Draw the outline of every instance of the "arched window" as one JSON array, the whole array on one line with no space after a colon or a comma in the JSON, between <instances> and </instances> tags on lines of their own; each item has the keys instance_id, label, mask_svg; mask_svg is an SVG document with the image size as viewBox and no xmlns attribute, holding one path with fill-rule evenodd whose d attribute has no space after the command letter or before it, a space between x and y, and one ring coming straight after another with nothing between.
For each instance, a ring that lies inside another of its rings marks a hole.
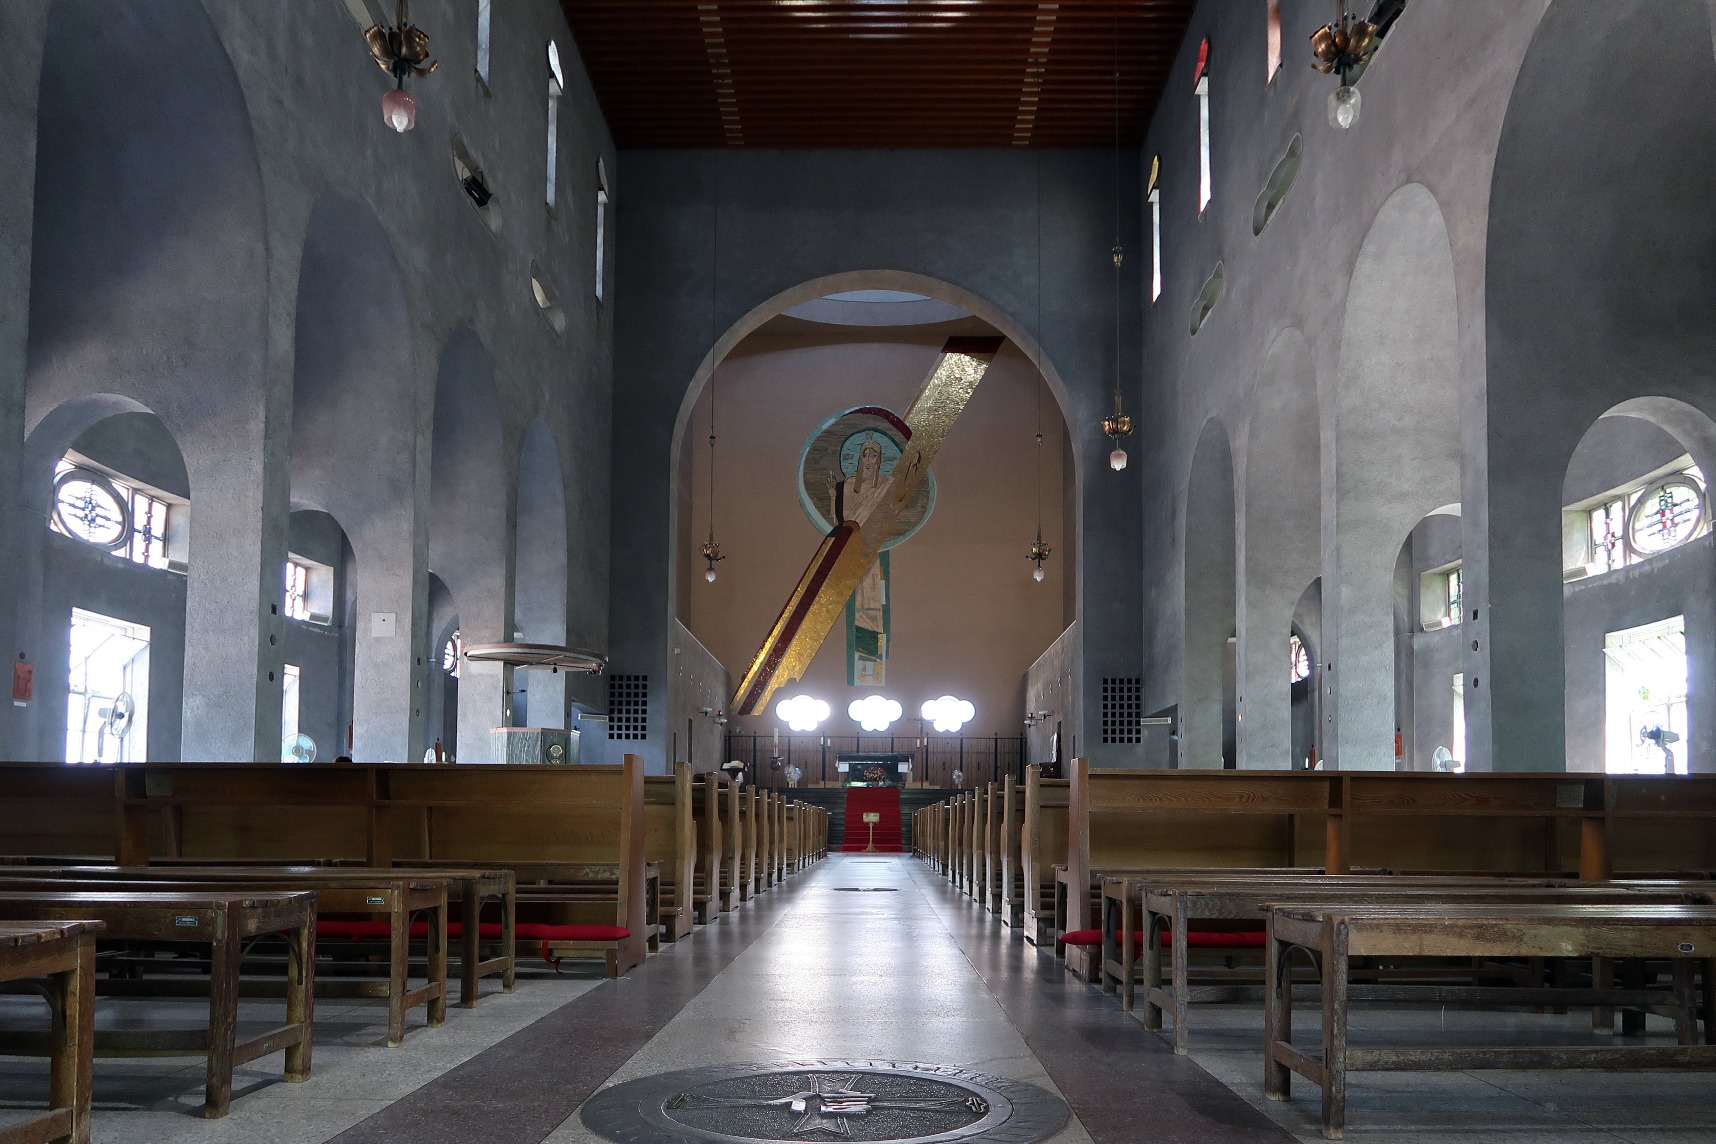
<instances>
[{"instance_id":1,"label":"arched window","mask_svg":"<svg viewBox=\"0 0 1716 1144\"><path fill-rule=\"evenodd\" d=\"M1583 519L1585 564L1567 568L1568 577L1598 575L1637 563L1677 547L1711 531L1704 475L1697 465L1691 464L1673 472L1644 481L1628 492L1610 494L1598 503L1588 503L1576 511Z\"/></svg>"},{"instance_id":2,"label":"arched window","mask_svg":"<svg viewBox=\"0 0 1716 1144\"><path fill-rule=\"evenodd\" d=\"M148 567L184 572L188 555L187 505L94 466L75 454L68 454L56 464L50 527L57 532Z\"/></svg>"},{"instance_id":3,"label":"arched window","mask_svg":"<svg viewBox=\"0 0 1716 1144\"><path fill-rule=\"evenodd\" d=\"M1209 40L1205 38L1200 44L1194 80L1197 100L1199 151L1199 214L1203 212L1212 200L1211 141L1209 64L1210 48Z\"/></svg>"},{"instance_id":4,"label":"arched window","mask_svg":"<svg viewBox=\"0 0 1716 1144\"><path fill-rule=\"evenodd\" d=\"M442 651L441 665L443 672L455 678L459 678L462 653L462 633L455 629L444 645Z\"/></svg>"},{"instance_id":5,"label":"arched window","mask_svg":"<svg viewBox=\"0 0 1716 1144\"><path fill-rule=\"evenodd\" d=\"M1290 635L1288 652L1290 662L1289 681L1294 684L1302 682L1310 677L1313 670L1308 651L1298 634L1294 633Z\"/></svg>"}]
</instances>

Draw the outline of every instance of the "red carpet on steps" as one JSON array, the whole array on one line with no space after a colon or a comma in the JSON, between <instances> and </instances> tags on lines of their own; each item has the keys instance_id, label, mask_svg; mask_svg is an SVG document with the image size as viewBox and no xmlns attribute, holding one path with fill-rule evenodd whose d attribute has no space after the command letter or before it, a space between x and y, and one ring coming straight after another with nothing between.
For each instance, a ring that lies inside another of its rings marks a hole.
<instances>
[{"instance_id":1,"label":"red carpet on steps","mask_svg":"<svg viewBox=\"0 0 1716 1144\"><path fill-rule=\"evenodd\" d=\"M874 847L877 852L900 853L903 849L903 842L899 787L848 787L846 795L842 852L866 852L871 838L871 829L863 820L864 813L878 813L881 817L874 827Z\"/></svg>"}]
</instances>

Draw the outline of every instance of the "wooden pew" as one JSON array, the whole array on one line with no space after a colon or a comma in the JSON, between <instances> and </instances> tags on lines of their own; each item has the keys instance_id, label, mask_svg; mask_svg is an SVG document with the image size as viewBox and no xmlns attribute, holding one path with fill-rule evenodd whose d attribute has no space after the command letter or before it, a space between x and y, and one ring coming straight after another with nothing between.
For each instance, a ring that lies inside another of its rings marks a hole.
<instances>
[{"instance_id":1,"label":"wooden pew","mask_svg":"<svg viewBox=\"0 0 1716 1144\"><path fill-rule=\"evenodd\" d=\"M693 804L692 773L688 763L677 762L673 774L665 776L646 776L644 800L646 828L645 841L646 862L660 862L659 908L658 920L663 938L671 943L691 934L694 917L693 906L697 835Z\"/></svg>"},{"instance_id":2,"label":"wooden pew","mask_svg":"<svg viewBox=\"0 0 1716 1144\"><path fill-rule=\"evenodd\" d=\"M743 888L745 861L744 797L737 782L732 780L725 785L725 798L723 804L723 832L726 850L721 871L724 908L729 911L738 909L747 896Z\"/></svg>"},{"instance_id":3,"label":"wooden pew","mask_svg":"<svg viewBox=\"0 0 1716 1144\"><path fill-rule=\"evenodd\" d=\"M10 1124L0 1134L6 1144L89 1144L92 1091L95 940L103 927L97 921L0 922L0 984L46 977L48 981L46 996L53 1015L47 1111Z\"/></svg>"},{"instance_id":4,"label":"wooden pew","mask_svg":"<svg viewBox=\"0 0 1716 1144\"><path fill-rule=\"evenodd\" d=\"M1042 779L1040 763L1027 766L1020 842L1021 856L1024 937L1040 946L1055 941L1054 915L1056 892L1055 866L1066 865L1068 849L1068 779Z\"/></svg>"},{"instance_id":5,"label":"wooden pew","mask_svg":"<svg viewBox=\"0 0 1716 1144\"><path fill-rule=\"evenodd\" d=\"M323 974L315 983L322 996L384 997L388 1004L388 1045L393 1048L403 1044L406 1016L411 1009L424 1006L429 1028L444 1025L447 1000L447 878L414 871L327 867L52 867L14 866L0 868L0 891L107 891L133 894L146 891L219 892L313 892L318 928L325 940L320 949L326 954L336 937L385 942L388 950L386 981L336 979ZM410 947L413 917L424 914L428 955L424 984L413 988L410 983ZM350 921L351 916L387 919L380 923Z\"/></svg>"},{"instance_id":6,"label":"wooden pew","mask_svg":"<svg viewBox=\"0 0 1716 1144\"><path fill-rule=\"evenodd\" d=\"M1189 1004L1192 998L1189 941L1199 929L1236 929L1266 920L1268 902L1330 902L1352 904L1462 905L1487 903L1530 904L1542 903L1627 904L1653 901L1674 904L1705 904L1716 886L1697 883L1634 884L1529 882L1516 879L1452 879L1432 877L1285 876L1254 873L1238 875L1168 874L1140 881L1142 942L1124 927L1115 944L1122 950L1140 947L1144 984L1143 1020L1147 1028L1159 1031L1164 1008L1174 1014L1174 1051L1183 1054L1189 1051ZM1168 981L1164 988L1160 934L1171 934ZM1123 961L1123 981L1130 978Z\"/></svg>"},{"instance_id":7,"label":"wooden pew","mask_svg":"<svg viewBox=\"0 0 1716 1144\"><path fill-rule=\"evenodd\" d=\"M997 899L997 910L1004 926L1017 927L1023 925L1024 905L1022 859L1020 845L1022 831L1024 792L1022 785L1009 776L1001 785L1001 807L997 833L997 845L999 853L999 883Z\"/></svg>"},{"instance_id":8,"label":"wooden pew","mask_svg":"<svg viewBox=\"0 0 1716 1144\"><path fill-rule=\"evenodd\" d=\"M92 1050L96 1056L195 1054L206 1057L205 1118L224 1118L231 1105L233 1068L284 1049L286 1081L307 1081L311 1070L315 943L315 894L299 892L249 893L194 891L30 891L0 890L0 929L41 920L75 924L80 918L101 923L101 937L110 940L207 944L209 956L209 1025L201 1031L119 1029L96 1032ZM288 945L285 1024L242 1041L237 1037L241 963L246 945L261 936L283 934ZM22 1034L0 1035L0 1053L51 1052L51 1039ZM112 992L144 982L121 980L100 983L97 992Z\"/></svg>"},{"instance_id":9,"label":"wooden pew","mask_svg":"<svg viewBox=\"0 0 1716 1144\"><path fill-rule=\"evenodd\" d=\"M697 833L696 860L694 871L694 920L700 924L708 924L728 908L722 891L724 858L723 805L728 796L729 779L716 770L695 776L694 783L695 828Z\"/></svg>"},{"instance_id":10,"label":"wooden pew","mask_svg":"<svg viewBox=\"0 0 1716 1144\"><path fill-rule=\"evenodd\" d=\"M1269 909L1265 1044L1265 1093L1271 1100L1289 1100L1291 1075L1297 1071L1322 1088L1322 1132L1330 1140L1344 1137L1347 1073L1357 1070L1402 1071L1544 1068L1615 1069L1642 1068L1716 1069L1716 1043L1695 1044L1694 960L1686 954L1716 948L1716 907L1677 905L1320 905L1282 904ZM1674 1017L1678 1044L1674 1046L1611 1045L1420 1048L1348 1046L1351 958L1398 956L1485 957L1624 957L1668 960L1674 967L1674 991L1669 1005L1633 998ZM1296 949L1317 954L1322 990L1322 1051L1314 1056L1295 1046L1291 1038L1291 983L1284 971Z\"/></svg>"}]
</instances>

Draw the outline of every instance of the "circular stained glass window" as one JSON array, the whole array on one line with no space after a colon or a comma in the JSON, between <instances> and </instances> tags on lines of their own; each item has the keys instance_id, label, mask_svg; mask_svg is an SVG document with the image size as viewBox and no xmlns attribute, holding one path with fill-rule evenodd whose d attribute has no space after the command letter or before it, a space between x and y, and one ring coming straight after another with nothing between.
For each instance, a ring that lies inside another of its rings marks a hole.
<instances>
[{"instance_id":1,"label":"circular stained glass window","mask_svg":"<svg viewBox=\"0 0 1716 1144\"><path fill-rule=\"evenodd\" d=\"M457 677L460 673L460 661L462 653L462 637L460 632L455 630L443 647L442 666L445 673Z\"/></svg>"},{"instance_id":2,"label":"circular stained glass window","mask_svg":"<svg viewBox=\"0 0 1716 1144\"><path fill-rule=\"evenodd\" d=\"M1297 634L1292 634L1289 641L1290 669L1290 683L1297 683L1309 678L1312 669L1307 649Z\"/></svg>"},{"instance_id":3,"label":"circular stained glass window","mask_svg":"<svg viewBox=\"0 0 1716 1144\"><path fill-rule=\"evenodd\" d=\"M1686 476L1675 476L1660 481L1644 490L1631 509L1628 522L1628 541L1633 550L1642 555L1656 554L1680 545L1696 536L1705 522L1705 504L1703 490Z\"/></svg>"},{"instance_id":4,"label":"circular stained glass window","mask_svg":"<svg viewBox=\"0 0 1716 1144\"><path fill-rule=\"evenodd\" d=\"M126 544L130 534L130 514L126 499L104 475L89 469L73 468L61 473L54 485L54 519L68 535L97 547L112 550Z\"/></svg>"}]
</instances>

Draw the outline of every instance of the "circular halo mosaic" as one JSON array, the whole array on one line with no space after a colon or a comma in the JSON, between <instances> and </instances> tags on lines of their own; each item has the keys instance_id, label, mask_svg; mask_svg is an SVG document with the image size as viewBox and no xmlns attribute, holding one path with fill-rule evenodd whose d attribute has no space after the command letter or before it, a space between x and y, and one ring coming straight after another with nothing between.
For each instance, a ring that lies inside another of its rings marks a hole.
<instances>
[{"instance_id":1,"label":"circular halo mosaic","mask_svg":"<svg viewBox=\"0 0 1716 1144\"><path fill-rule=\"evenodd\" d=\"M1031 1144L1049 1139L1064 1127L1070 1114L1064 1102L1040 1086L951 1066L879 1060L810 1060L715 1066L669 1072L616 1085L598 1092L584 1104L579 1117L588 1129L617 1144L755 1144L760 1141L870 1141L894 1144L951 1144L962 1141Z\"/></svg>"}]
</instances>

